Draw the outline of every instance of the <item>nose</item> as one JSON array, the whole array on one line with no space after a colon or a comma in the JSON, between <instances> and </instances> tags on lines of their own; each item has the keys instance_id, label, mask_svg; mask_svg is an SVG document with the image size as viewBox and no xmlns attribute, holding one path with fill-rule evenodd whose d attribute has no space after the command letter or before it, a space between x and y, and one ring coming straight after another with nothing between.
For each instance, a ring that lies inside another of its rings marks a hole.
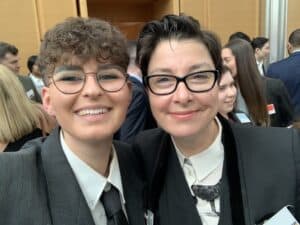
<instances>
[{"instance_id":1,"label":"nose","mask_svg":"<svg viewBox=\"0 0 300 225\"><path fill-rule=\"evenodd\" d=\"M86 76L84 86L82 90L83 95L88 96L97 96L101 95L104 91L103 91L98 83L97 79L96 78L95 74L90 73L85 75Z\"/></svg>"},{"instance_id":2,"label":"nose","mask_svg":"<svg viewBox=\"0 0 300 225\"><path fill-rule=\"evenodd\" d=\"M184 82L180 82L177 87L174 93L173 97L174 101L178 102L179 103L185 104L191 101L192 97L192 93L188 90Z\"/></svg>"},{"instance_id":3,"label":"nose","mask_svg":"<svg viewBox=\"0 0 300 225\"><path fill-rule=\"evenodd\" d=\"M236 88L237 87L233 86L229 88L228 92L227 96L228 94L228 97L234 97L236 94Z\"/></svg>"}]
</instances>

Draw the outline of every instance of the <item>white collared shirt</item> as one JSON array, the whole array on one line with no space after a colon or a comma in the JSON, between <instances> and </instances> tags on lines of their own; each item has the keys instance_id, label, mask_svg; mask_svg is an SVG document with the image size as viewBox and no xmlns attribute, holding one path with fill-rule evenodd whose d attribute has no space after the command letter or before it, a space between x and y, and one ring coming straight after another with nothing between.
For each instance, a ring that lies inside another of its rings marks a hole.
<instances>
[{"instance_id":1,"label":"white collared shirt","mask_svg":"<svg viewBox=\"0 0 300 225\"><path fill-rule=\"evenodd\" d=\"M192 184L205 185L213 185L217 184L220 180L222 176L222 172L224 157L224 148L221 139L222 127L217 117L216 119L218 126L218 134L213 143L206 149L195 155L186 158L176 145L173 138L172 139L173 143L175 147L178 158L184 172L185 177L190 189L192 195L195 196L191 188ZM197 197L197 210L201 218L203 225L217 225L219 221L219 216L215 215L212 216L212 211L210 203ZM220 198L217 198L214 203L216 207L216 211L220 213Z\"/></svg>"},{"instance_id":2,"label":"white collared shirt","mask_svg":"<svg viewBox=\"0 0 300 225\"><path fill-rule=\"evenodd\" d=\"M100 198L104 190L109 188L111 184L115 186L118 190L120 194L121 201L123 209L126 215L125 205L125 201L121 179L121 177L117 155L115 151L114 146L112 146L113 152L113 157L111 161L109 170L109 174L107 178L98 173L83 161L76 155L72 151L65 142L63 135L61 130L60 132L60 139L64 153L73 171L91 212L93 218L96 225L102 225L107 224L107 221L103 205Z\"/></svg>"},{"instance_id":3,"label":"white collared shirt","mask_svg":"<svg viewBox=\"0 0 300 225\"><path fill-rule=\"evenodd\" d=\"M259 71L261 76L262 76L266 75L264 73L263 66L263 62L256 61L257 65Z\"/></svg>"},{"instance_id":4,"label":"white collared shirt","mask_svg":"<svg viewBox=\"0 0 300 225\"><path fill-rule=\"evenodd\" d=\"M43 87L44 87L44 83L42 79L43 78L39 78L30 73L29 76L33 82L35 87L36 87L37 90L40 96L41 96L41 92Z\"/></svg>"}]
</instances>

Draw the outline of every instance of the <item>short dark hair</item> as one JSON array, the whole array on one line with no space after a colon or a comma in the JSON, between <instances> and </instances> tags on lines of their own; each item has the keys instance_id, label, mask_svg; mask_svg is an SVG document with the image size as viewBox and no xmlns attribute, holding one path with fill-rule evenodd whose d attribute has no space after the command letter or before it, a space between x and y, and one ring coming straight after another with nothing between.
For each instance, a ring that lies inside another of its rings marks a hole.
<instances>
[{"instance_id":1,"label":"short dark hair","mask_svg":"<svg viewBox=\"0 0 300 225\"><path fill-rule=\"evenodd\" d=\"M27 67L30 72L31 74L32 72L33 65L35 65L37 60L37 56L35 55L33 55L29 57L27 61Z\"/></svg>"},{"instance_id":2,"label":"short dark hair","mask_svg":"<svg viewBox=\"0 0 300 225\"><path fill-rule=\"evenodd\" d=\"M48 31L46 33L42 42L38 59L38 64L46 85L48 82L48 77L54 70L57 65L67 64L75 56L84 62L85 61L95 57L100 62L108 62L116 64L121 67L126 71L128 65L129 59L126 46L126 41L123 34L116 28L109 23L100 19L90 18L81 18L77 17L75 18L68 18L63 22L58 24Z\"/></svg>"},{"instance_id":3,"label":"short dark hair","mask_svg":"<svg viewBox=\"0 0 300 225\"><path fill-rule=\"evenodd\" d=\"M221 53L221 47L220 42L216 35L211 32L207 31L202 31L200 25L198 21L192 17L183 15L166 15L160 20L154 20L146 24L142 29L139 35L137 46L137 61L141 69L143 76L146 76L147 74L149 62L154 50L159 43L164 40L176 39L177 40L194 39L204 44L207 48L210 54L215 65L216 69L220 71L222 64Z\"/></svg>"},{"instance_id":4,"label":"short dark hair","mask_svg":"<svg viewBox=\"0 0 300 225\"><path fill-rule=\"evenodd\" d=\"M251 42L251 45L253 49L254 50L258 48L260 49L264 47L263 46L270 40L268 38L264 37L258 37L254 38Z\"/></svg>"},{"instance_id":5,"label":"short dark hair","mask_svg":"<svg viewBox=\"0 0 300 225\"><path fill-rule=\"evenodd\" d=\"M290 35L288 40L290 44L294 47L300 47L300 29L297 29L293 31Z\"/></svg>"},{"instance_id":6,"label":"short dark hair","mask_svg":"<svg viewBox=\"0 0 300 225\"><path fill-rule=\"evenodd\" d=\"M5 42L0 42L0 60L2 60L5 56L7 53L11 53L13 55L17 55L18 53L18 48L15 48L17 47L13 45Z\"/></svg>"},{"instance_id":7,"label":"short dark hair","mask_svg":"<svg viewBox=\"0 0 300 225\"><path fill-rule=\"evenodd\" d=\"M236 39L241 39L246 41L250 43L251 43L251 39L250 38L246 33L239 31L237 32L236 32L230 35L229 37L229 41Z\"/></svg>"}]
</instances>

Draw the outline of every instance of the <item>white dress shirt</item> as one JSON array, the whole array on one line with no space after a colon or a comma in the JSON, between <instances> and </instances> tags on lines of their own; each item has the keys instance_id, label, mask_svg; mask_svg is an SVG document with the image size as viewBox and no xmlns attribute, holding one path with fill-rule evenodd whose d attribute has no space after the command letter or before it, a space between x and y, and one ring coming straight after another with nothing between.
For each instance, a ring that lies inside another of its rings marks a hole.
<instances>
[{"instance_id":1,"label":"white dress shirt","mask_svg":"<svg viewBox=\"0 0 300 225\"><path fill-rule=\"evenodd\" d=\"M264 67L263 69L264 64L263 66L263 61L261 62L256 61L257 65L259 71L261 76L264 76L265 74Z\"/></svg>"},{"instance_id":2,"label":"white dress shirt","mask_svg":"<svg viewBox=\"0 0 300 225\"><path fill-rule=\"evenodd\" d=\"M44 83L42 79L43 78L39 78L30 73L29 76L33 82L35 87L36 87L37 90L40 96L41 96L41 92L43 87L44 87Z\"/></svg>"},{"instance_id":3,"label":"white dress shirt","mask_svg":"<svg viewBox=\"0 0 300 225\"><path fill-rule=\"evenodd\" d=\"M216 118L218 126L218 135L210 146L206 149L195 155L189 157L185 157L184 155L176 145L173 138L172 139L181 166L182 166L186 180L189 186L192 195L195 196L191 188L192 184L201 185L213 185L217 184L220 180L222 176L222 172L224 157L224 148L221 139L222 127L218 119ZM210 202L203 200L197 197L197 210L201 218L203 225L217 225L219 221L219 216L214 213L211 207ZM214 201L215 207L217 212L220 212L220 199L219 197Z\"/></svg>"},{"instance_id":4,"label":"white dress shirt","mask_svg":"<svg viewBox=\"0 0 300 225\"><path fill-rule=\"evenodd\" d=\"M112 145L113 153L113 157L110 164L109 169L109 174L107 178L98 173L83 161L76 155L72 151L67 145L64 140L63 134L61 130L60 135L60 139L64 153L73 171L81 189L88 206L90 210L95 223L95 225L103 225L107 224L107 220L102 202L100 200L103 191L109 189L111 184L115 186L119 190L121 203L126 216L125 201L121 179L121 177L117 155L113 146Z\"/></svg>"}]
</instances>

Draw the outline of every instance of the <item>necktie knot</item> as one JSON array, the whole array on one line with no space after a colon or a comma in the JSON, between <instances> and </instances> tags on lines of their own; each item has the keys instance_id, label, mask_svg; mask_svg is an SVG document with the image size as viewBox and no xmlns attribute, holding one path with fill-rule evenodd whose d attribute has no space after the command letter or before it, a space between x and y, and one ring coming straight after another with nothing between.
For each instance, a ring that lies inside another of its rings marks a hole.
<instances>
[{"instance_id":1,"label":"necktie knot","mask_svg":"<svg viewBox=\"0 0 300 225\"><path fill-rule=\"evenodd\" d=\"M122 209L121 199L120 198L119 192L112 184L111 187L108 191L104 191L102 194L101 199L106 215L107 219L107 224L110 225L128 225L128 223L124 213Z\"/></svg>"}]
</instances>

